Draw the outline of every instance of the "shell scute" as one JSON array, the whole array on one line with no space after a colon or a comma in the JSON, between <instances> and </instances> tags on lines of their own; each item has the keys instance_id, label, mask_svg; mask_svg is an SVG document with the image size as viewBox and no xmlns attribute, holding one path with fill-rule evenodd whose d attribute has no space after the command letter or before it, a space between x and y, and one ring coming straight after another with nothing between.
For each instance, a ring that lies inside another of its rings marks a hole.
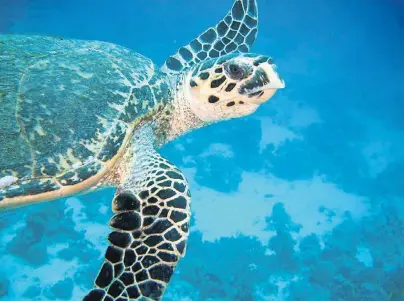
<instances>
[{"instance_id":1,"label":"shell scute","mask_svg":"<svg viewBox=\"0 0 404 301\"><path fill-rule=\"evenodd\" d=\"M54 191L60 189L60 187L54 180L50 179L33 179L31 180L21 181L14 184L8 187L7 186L7 190L0 190L0 202L4 198L12 198L20 196L33 195L41 193L49 192Z\"/></svg>"},{"instance_id":2,"label":"shell scute","mask_svg":"<svg viewBox=\"0 0 404 301\"><path fill-rule=\"evenodd\" d=\"M65 174L61 176L57 177L57 181L63 185L63 186L72 185L76 184L88 179L96 174L101 170L102 166L99 162L92 162L88 164L80 167L76 169L69 171Z\"/></svg>"},{"instance_id":3,"label":"shell scute","mask_svg":"<svg viewBox=\"0 0 404 301\"><path fill-rule=\"evenodd\" d=\"M116 123L112 129L110 135L107 137L105 142L100 152L97 157L100 160L105 162L111 160L116 154L120 148L126 136L128 127L123 123Z\"/></svg>"},{"instance_id":4,"label":"shell scute","mask_svg":"<svg viewBox=\"0 0 404 301\"><path fill-rule=\"evenodd\" d=\"M73 185L98 172L117 155L124 145L125 138L130 134L131 128L138 120L151 113L160 100L156 100L149 85L150 80L155 76L155 82L161 81L161 75L157 75L151 60L120 46L109 43L94 41L67 40L41 36L0 35L0 133L0 177L9 176L17 177L21 181L30 181L47 178L65 180ZM38 182L31 182L36 184L22 186L16 190L23 195L39 185L38 192L42 189Z\"/></svg>"}]
</instances>

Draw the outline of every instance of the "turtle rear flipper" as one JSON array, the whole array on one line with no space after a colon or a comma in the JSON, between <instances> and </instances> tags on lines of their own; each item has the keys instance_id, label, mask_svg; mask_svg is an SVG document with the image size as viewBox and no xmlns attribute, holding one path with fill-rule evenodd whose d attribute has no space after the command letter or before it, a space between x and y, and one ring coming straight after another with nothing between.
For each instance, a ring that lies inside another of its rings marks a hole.
<instances>
[{"instance_id":1,"label":"turtle rear flipper","mask_svg":"<svg viewBox=\"0 0 404 301\"><path fill-rule=\"evenodd\" d=\"M181 172L155 151L151 145L150 140L151 131L145 130L133 138L134 160L130 164L130 170L123 185L119 187L113 201L113 209L116 214L111 218L110 225L113 229L108 238L110 245L105 254L105 260L95 281L95 287L82 301L109 300L160 300L177 264L178 260L185 255L185 250L190 218L190 196L187 182Z\"/></svg>"},{"instance_id":2,"label":"turtle rear flipper","mask_svg":"<svg viewBox=\"0 0 404 301\"><path fill-rule=\"evenodd\" d=\"M188 45L182 47L173 55L169 57L161 68L163 72L171 74L180 72L202 61L212 58L216 58L230 53L237 52L247 53L254 42L256 38L258 30L258 15L257 0L236 0L231 10L227 14L215 27L211 27L205 31L195 39L191 41Z\"/></svg>"}]
</instances>

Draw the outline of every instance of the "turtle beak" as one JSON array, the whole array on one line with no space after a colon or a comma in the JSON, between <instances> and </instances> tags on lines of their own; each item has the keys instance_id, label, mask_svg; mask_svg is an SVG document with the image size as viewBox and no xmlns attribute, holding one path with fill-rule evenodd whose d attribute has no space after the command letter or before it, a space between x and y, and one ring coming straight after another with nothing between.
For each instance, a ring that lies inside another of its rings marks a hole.
<instances>
[{"instance_id":1,"label":"turtle beak","mask_svg":"<svg viewBox=\"0 0 404 301\"><path fill-rule=\"evenodd\" d=\"M244 84L239 87L239 93L243 95L248 95L251 99L252 103L260 104L268 100L276 93L277 89L285 88L285 84L278 74L275 70L276 66L266 61L258 65L252 75Z\"/></svg>"}]
</instances>

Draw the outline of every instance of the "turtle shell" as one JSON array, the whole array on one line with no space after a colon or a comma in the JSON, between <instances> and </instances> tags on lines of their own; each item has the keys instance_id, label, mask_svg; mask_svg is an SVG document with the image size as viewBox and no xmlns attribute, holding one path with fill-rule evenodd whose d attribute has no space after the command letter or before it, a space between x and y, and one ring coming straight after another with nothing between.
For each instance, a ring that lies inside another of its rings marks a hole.
<instances>
[{"instance_id":1,"label":"turtle shell","mask_svg":"<svg viewBox=\"0 0 404 301\"><path fill-rule=\"evenodd\" d=\"M27 202L30 200L56 198L84 188L95 181L111 167L122 150L136 123L144 117L155 112L169 91L162 74L157 73L151 60L120 46L110 43L94 41L66 40L54 37L7 35L0 35L0 206L11 199ZM2 179L11 179L12 184L2 185ZM76 185L81 185L79 189L71 188Z\"/></svg>"}]
</instances>

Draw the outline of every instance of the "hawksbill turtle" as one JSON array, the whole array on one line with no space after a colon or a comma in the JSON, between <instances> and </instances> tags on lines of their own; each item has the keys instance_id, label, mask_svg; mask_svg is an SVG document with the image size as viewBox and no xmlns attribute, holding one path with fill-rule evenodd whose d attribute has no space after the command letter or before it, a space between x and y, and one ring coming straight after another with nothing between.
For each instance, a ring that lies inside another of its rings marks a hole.
<instances>
[{"instance_id":1,"label":"hawksbill turtle","mask_svg":"<svg viewBox=\"0 0 404 301\"><path fill-rule=\"evenodd\" d=\"M108 237L109 245L105 253L105 259L94 282L94 288L82 299L88 301L161 300L179 259L185 255L190 218L190 190L182 172L157 152L162 145L187 132L219 121L251 114L280 88L284 88L284 83L278 74L272 58L262 55L248 53L257 35L258 13L256 0L235 0L231 9L216 26L209 28L166 60L163 66L156 67L150 59L118 45L97 41L71 40L46 36L0 35L0 209L41 202L107 186L115 186L116 190L112 203L113 216L110 221L111 232Z\"/></svg>"}]
</instances>

